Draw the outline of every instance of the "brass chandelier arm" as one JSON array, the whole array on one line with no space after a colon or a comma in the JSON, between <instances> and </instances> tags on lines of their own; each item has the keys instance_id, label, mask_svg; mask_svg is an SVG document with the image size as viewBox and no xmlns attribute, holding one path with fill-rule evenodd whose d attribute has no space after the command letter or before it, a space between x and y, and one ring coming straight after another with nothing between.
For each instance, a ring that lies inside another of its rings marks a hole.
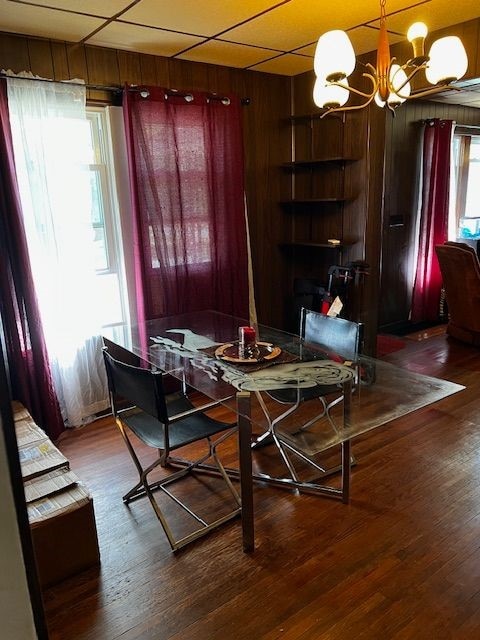
<instances>
[{"instance_id":1,"label":"brass chandelier arm","mask_svg":"<svg viewBox=\"0 0 480 640\"><path fill-rule=\"evenodd\" d=\"M343 112L350 111L359 110L364 108L370 104L374 100L375 94L375 90L369 97L365 94L362 94L369 98L363 103L358 105L342 107L335 107L329 108L321 116L320 114L320 119L323 119L327 115L331 113Z\"/></svg>"},{"instance_id":2,"label":"brass chandelier arm","mask_svg":"<svg viewBox=\"0 0 480 640\"><path fill-rule=\"evenodd\" d=\"M370 93L365 93L350 86L344 85L340 82L331 82L330 84L342 87L355 94L368 99L359 105L344 107L328 107L326 112L321 115L320 119L333 112L340 112L363 109L371 103L375 96L378 86L378 82L376 76L371 73L363 73L362 76L369 79L372 84L372 89ZM370 64L367 66L373 70Z\"/></svg>"},{"instance_id":3,"label":"brass chandelier arm","mask_svg":"<svg viewBox=\"0 0 480 640\"><path fill-rule=\"evenodd\" d=\"M401 90L421 71L426 69L428 60L420 65L416 65L414 68L406 78L406 79L399 87L395 88L389 77L388 86L391 95L395 94L399 97L406 100L424 97L448 90L460 91L460 88L451 85L447 83L435 86L430 88L406 95L401 93ZM400 68L405 72L410 65L411 61L409 60ZM392 63L396 60L393 57Z\"/></svg>"},{"instance_id":4,"label":"brass chandelier arm","mask_svg":"<svg viewBox=\"0 0 480 640\"><path fill-rule=\"evenodd\" d=\"M394 74L393 78L390 78L390 73L388 76L388 89L391 94L397 94L400 98L407 99L411 98L411 95L402 95L401 90L417 75L419 71L426 69L426 63L415 67L407 76L407 70L410 66L409 61L399 68L405 72L405 79L399 87L395 87L392 81L397 73ZM395 61L395 58L392 58L392 65Z\"/></svg>"},{"instance_id":5,"label":"brass chandelier arm","mask_svg":"<svg viewBox=\"0 0 480 640\"><path fill-rule=\"evenodd\" d=\"M424 97L438 93L448 90L461 91L460 87L449 85L442 85L440 86L432 87L432 88L417 92L409 96L409 99L416 99Z\"/></svg>"},{"instance_id":6,"label":"brass chandelier arm","mask_svg":"<svg viewBox=\"0 0 480 640\"><path fill-rule=\"evenodd\" d=\"M374 97L376 90L377 92L378 84L377 78L373 74L367 73L363 73L362 76L369 79L372 83L373 87L372 92L368 93L363 92L349 85L345 85L340 81L336 81L330 82L330 84L341 87L348 90L349 92L353 93L362 97L369 98Z\"/></svg>"}]
</instances>

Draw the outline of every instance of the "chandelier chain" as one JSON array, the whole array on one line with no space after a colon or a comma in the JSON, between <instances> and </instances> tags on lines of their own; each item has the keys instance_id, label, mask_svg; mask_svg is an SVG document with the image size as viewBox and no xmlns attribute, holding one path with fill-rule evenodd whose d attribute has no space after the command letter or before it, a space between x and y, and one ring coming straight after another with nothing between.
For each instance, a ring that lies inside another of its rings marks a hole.
<instances>
[{"instance_id":1,"label":"chandelier chain","mask_svg":"<svg viewBox=\"0 0 480 640\"><path fill-rule=\"evenodd\" d=\"M380 0L380 23L385 22L386 18L386 8L385 10L386 4L386 0Z\"/></svg>"}]
</instances>

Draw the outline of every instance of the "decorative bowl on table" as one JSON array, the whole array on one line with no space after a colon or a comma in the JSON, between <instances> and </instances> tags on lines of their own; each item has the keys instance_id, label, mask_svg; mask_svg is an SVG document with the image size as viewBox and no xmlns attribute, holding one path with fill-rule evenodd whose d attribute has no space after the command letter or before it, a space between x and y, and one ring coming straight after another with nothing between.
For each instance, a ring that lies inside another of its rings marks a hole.
<instances>
[{"instance_id":1,"label":"decorative bowl on table","mask_svg":"<svg viewBox=\"0 0 480 640\"><path fill-rule=\"evenodd\" d=\"M257 342L244 348L243 353L238 341L224 344L218 347L215 352L215 356L225 361L240 364L252 364L275 359L281 352L281 348L273 345L267 342Z\"/></svg>"}]
</instances>

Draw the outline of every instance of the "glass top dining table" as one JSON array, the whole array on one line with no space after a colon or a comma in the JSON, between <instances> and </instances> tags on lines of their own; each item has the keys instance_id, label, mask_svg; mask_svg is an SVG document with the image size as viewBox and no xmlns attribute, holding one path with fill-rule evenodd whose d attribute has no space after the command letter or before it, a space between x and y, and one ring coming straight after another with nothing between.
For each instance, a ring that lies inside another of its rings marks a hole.
<instances>
[{"instance_id":1,"label":"glass top dining table","mask_svg":"<svg viewBox=\"0 0 480 640\"><path fill-rule=\"evenodd\" d=\"M304 389L322 385L337 385L344 390L345 401L333 408L330 421L319 419L318 427L299 432L294 412L283 420L277 432L281 440L311 457L338 444L342 447L342 491L337 491L344 502L348 501L350 481L350 441L357 436L392 422L398 418L462 390L462 385L403 369L382 360L361 356L355 368L320 349L304 347L299 336L259 324L254 325L258 350L245 360L239 362L237 348L240 328L249 325L249 321L214 311L201 311L151 320L141 324L118 326L103 335L108 340L141 358L152 366L178 379L210 400L219 402L237 414L239 429L239 472L242 495L243 546L245 550L253 549L252 465L250 443L252 431L264 434L272 420L268 412L277 410L262 398L269 397L268 391L283 389ZM305 485L293 482L293 486L300 489ZM253 479L270 479L262 475Z\"/></svg>"}]
</instances>

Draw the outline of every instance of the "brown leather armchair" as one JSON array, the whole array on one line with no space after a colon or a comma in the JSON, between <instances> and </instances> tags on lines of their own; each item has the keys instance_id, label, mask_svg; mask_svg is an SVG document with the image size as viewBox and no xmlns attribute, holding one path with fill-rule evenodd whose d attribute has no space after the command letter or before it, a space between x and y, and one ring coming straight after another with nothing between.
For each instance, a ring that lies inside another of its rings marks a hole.
<instances>
[{"instance_id":1,"label":"brown leather armchair","mask_svg":"<svg viewBox=\"0 0 480 640\"><path fill-rule=\"evenodd\" d=\"M480 263L477 254L473 248L467 244L450 241L435 247L442 275L449 312L449 321L447 327L447 334L459 340L480 347Z\"/></svg>"}]
</instances>

